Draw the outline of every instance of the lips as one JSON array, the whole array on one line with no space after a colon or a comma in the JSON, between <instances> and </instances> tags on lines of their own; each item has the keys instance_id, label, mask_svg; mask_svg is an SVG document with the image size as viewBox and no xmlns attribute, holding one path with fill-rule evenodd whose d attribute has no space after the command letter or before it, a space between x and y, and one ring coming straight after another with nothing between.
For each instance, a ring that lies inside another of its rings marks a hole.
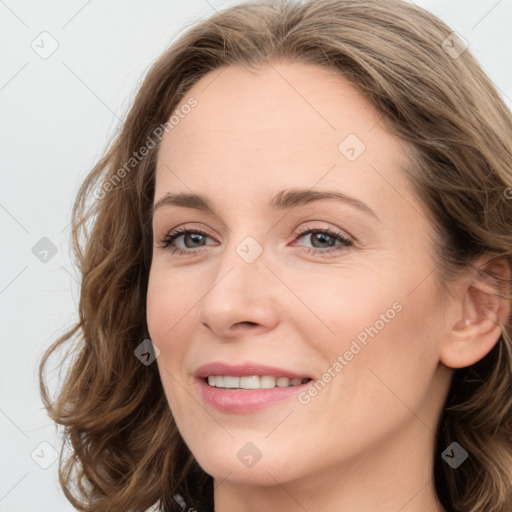
<instances>
[{"instance_id":1,"label":"lips","mask_svg":"<svg viewBox=\"0 0 512 512\"><path fill-rule=\"evenodd\" d=\"M223 413L234 414L245 414L254 413L272 406L277 407L279 403L284 403L296 396L312 383L311 377L305 373L301 373L282 368L254 363L248 363L237 365L232 365L220 362L214 362L199 367L194 374L196 378L196 392L206 405ZM278 380L299 379L302 383L285 387L276 386L269 388L247 389L219 387L213 386L208 383L208 376L240 378L240 382L250 377L256 376L269 378L274 377Z\"/></svg>"},{"instance_id":2,"label":"lips","mask_svg":"<svg viewBox=\"0 0 512 512\"><path fill-rule=\"evenodd\" d=\"M213 362L200 367L195 371L195 376L200 379L204 379L211 375L218 376L248 377L251 376L271 376L277 378L282 377L286 377L290 379L311 379L312 377L304 373L299 373L282 368L252 363L248 363L240 365L231 365L220 362Z\"/></svg>"}]
</instances>

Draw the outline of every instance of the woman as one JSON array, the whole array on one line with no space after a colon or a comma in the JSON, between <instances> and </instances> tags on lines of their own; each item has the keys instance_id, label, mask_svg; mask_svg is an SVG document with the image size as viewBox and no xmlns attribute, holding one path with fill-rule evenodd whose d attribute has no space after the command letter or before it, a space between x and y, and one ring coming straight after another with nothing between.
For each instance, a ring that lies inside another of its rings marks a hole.
<instances>
[{"instance_id":1,"label":"woman","mask_svg":"<svg viewBox=\"0 0 512 512\"><path fill-rule=\"evenodd\" d=\"M304 2L247 3L232 7L189 29L152 67L116 140L82 185L73 212L73 240L83 278L78 323L51 346L40 366L43 400L52 418L64 427L73 452L61 465L61 483L69 500L80 510L189 510L221 512L263 510L422 511L507 512L512 508L512 355L510 291L512 255L512 116L462 40L434 15L403 1L311 0ZM49 355L75 338L76 353L58 398L50 400L44 382L44 366Z\"/></svg>"}]
</instances>

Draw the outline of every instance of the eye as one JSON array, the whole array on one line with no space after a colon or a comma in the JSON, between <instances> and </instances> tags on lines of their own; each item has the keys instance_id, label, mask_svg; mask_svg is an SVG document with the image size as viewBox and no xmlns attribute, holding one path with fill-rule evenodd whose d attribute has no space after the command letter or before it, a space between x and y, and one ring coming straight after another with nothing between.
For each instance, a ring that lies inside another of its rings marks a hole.
<instances>
[{"instance_id":1,"label":"eye","mask_svg":"<svg viewBox=\"0 0 512 512\"><path fill-rule=\"evenodd\" d=\"M328 254L343 251L353 246L353 241L344 235L329 228L317 229L311 229L306 226L306 229L295 233L295 235L298 239L303 238L309 240L313 247L303 247L302 251L311 254ZM340 244L336 245L337 241Z\"/></svg>"},{"instance_id":2,"label":"eye","mask_svg":"<svg viewBox=\"0 0 512 512\"><path fill-rule=\"evenodd\" d=\"M167 235L161 242L161 247L165 249L170 247L175 242L179 239L183 238L181 242L186 247L183 249L179 247L174 247L171 254L177 253L180 255L189 254L193 254L199 251L201 247L205 245L205 244L200 243L205 241L206 238L210 238L208 234L203 231L196 229L188 228L185 226L175 230ZM194 244L199 244L198 246L194 247ZM190 243L192 247L189 246Z\"/></svg>"},{"instance_id":3,"label":"eye","mask_svg":"<svg viewBox=\"0 0 512 512\"><path fill-rule=\"evenodd\" d=\"M311 254L316 254L323 255L342 251L353 246L353 241L342 234L328 228L318 229L313 229L307 228L293 234L298 239L302 238L307 239L315 246L307 247L302 246L302 251ZM184 226L175 230L167 235L161 242L161 248L167 249L172 247L171 254L186 255L194 254L200 251L206 245L206 240L211 237L205 232L201 230Z\"/></svg>"}]
</instances>

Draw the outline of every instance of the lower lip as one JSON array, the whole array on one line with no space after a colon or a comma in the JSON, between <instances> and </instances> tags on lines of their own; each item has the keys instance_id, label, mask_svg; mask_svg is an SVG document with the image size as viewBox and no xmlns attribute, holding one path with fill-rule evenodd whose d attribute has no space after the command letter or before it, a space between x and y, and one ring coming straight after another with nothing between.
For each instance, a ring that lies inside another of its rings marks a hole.
<instances>
[{"instance_id":1,"label":"lower lip","mask_svg":"<svg viewBox=\"0 0 512 512\"><path fill-rule=\"evenodd\" d=\"M211 386L203 379L198 379L201 394L203 399L206 404L222 412L235 413L248 413L260 410L287 399L296 396L314 381L311 380L301 385L282 387L277 387L266 389L256 389L250 390L223 388L219 388Z\"/></svg>"}]
</instances>

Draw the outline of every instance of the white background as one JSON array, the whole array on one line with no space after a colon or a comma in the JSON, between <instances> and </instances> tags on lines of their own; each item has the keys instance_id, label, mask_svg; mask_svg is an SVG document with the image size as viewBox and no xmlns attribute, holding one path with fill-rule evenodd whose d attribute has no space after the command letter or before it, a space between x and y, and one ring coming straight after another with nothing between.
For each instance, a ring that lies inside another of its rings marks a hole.
<instances>
[{"instance_id":1,"label":"white background","mask_svg":"<svg viewBox=\"0 0 512 512\"><path fill-rule=\"evenodd\" d=\"M62 495L57 477L57 461L53 461L53 447L61 446L56 430L43 409L38 389L37 366L44 349L75 320L78 298L78 278L70 256L69 225L72 202L80 182L102 153L126 112L141 80L153 61L188 25L222 7L235 3L212 0L146 1L119 2L100 0L56 2L41 1L35 2L0 0L0 87L1 137L0 166L2 177L0 196L1 239L3 243L0 280L1 335L0 406L0 512L53 512L74 510ZM512 99L512 0L417 0L417 4L436 14L464 37L511 109ZM58 43L58 49L47 59L41 58L30 46L46 30ZM33 253L31 248L43 237L49 238L59 251L44 264Z\"/></svg>"}]
</instances>

